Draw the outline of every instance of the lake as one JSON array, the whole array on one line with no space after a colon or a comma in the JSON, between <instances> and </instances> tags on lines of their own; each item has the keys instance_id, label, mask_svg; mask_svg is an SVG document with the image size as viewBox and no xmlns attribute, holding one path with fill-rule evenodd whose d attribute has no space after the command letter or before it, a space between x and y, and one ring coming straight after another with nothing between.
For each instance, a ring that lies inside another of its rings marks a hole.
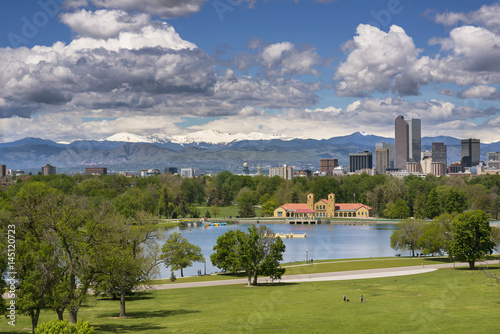
<instances>
[{"instance_id":1,"label":"lake","mask_svg":"<svg viewBox=\"0 0 500 334\"><path fill-rule=\"evenodd\" d=\"M316 260L350 258L389 257L402 252L393 250L390 246L390 236L396 228L396 224L347 225L331 225L327 224L311 225L270 224L266 226L276 233L284 233L307 234L306 238L282 239L287 247L283 257L283 262L305 261L307 257ZM210 256L213 252L213 248L218 237L229 230L239 229L246 232L250 224L235 224L226 226L208 227L178 227L166 230L166 236L174 232L178 232L191 243L199 246L206 260L206 273L208 274L221 271L210 263ZM192 267L184 269L184 276L196 275L198 270L205 272L205 263L194 263ZM162 265L160 273L161 278L170 278L170 270ZM174 271L176 276L180 278L180 271Z\"/></svg>"}]
</instances>

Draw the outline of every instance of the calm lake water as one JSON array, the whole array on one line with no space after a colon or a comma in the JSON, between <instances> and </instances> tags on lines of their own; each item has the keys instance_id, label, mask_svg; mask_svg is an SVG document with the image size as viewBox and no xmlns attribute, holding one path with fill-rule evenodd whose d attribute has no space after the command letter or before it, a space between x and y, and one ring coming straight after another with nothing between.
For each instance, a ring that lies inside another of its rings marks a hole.
<instances>
[{"instance_id":1,"label":"calm lake water","mask_svg":"<svg viewBox=\"0 0 500 334\"><path fill-rule=\"evenodd\" d=\"M305 261L307 256L315 260L393 256L402 251L396 251L390 248L390 234L396 229L396 224L349 225L304 225L270 224L266 226L276 233L284 233L307 234L307 238L282 239L287 247L283 257L283 262ZM180 227L166 230L166 236L174 232L178 232L191 243L200 246L206 261L206 274L221 271L210 263L210 256L213 252L213 248L218 237L229 230L239 229L246 232L250 224L236 224L227 226L213 227L191 227L186 228ZM184 269L184 276L196 275L198 270L205 272L205 263L194 263L192 267ZM170 270L162 266L160 276L164 278L170 278ZM174 271L176 276L180 278L180 271Z\"/></svg>"}]
</instances>

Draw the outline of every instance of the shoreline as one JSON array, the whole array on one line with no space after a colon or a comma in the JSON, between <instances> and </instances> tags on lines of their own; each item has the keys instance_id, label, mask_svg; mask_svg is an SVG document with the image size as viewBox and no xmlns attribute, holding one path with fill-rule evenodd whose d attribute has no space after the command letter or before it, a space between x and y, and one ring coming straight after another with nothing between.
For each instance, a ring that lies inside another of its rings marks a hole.
<instances>
[{"instance_id":1,"label":"shoreline","mask_svg":"<svg viewBox=\"0 0 500 334\"><path fill-rule=\"evenodd\" d=\"M354 219L321 219L312 224L292 224L286 219L280 218L276 219L270 218L209 218L204 222L213 223L242 224L265 224L263 225L272 224L295 225L351 225L362 225L397 224L403 220L396 219L378 219L374 218ZM167 226L171 225L172 227L179 226L192 226L195 224L200 224L203 220L195 218L186 218L184 219L171 219L167 220L163 219L157 223L158 225ZM490 226L500 226L500 221L490 221Z\"/></svg>"}]
</instances>

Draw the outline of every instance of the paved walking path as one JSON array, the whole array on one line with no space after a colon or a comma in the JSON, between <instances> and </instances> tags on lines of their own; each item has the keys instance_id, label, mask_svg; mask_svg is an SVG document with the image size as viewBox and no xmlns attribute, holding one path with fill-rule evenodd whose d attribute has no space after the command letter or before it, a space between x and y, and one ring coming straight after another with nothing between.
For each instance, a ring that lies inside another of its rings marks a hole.
<instances>
[{"instance_id":1,"label":"paved walking path","mask_svg":"<svg viewBox=\"0 0 500 334\"><path fill-rule=\"evenodd\" d=\"M349 271L310 274L290 275L283 276L281 280L275 280L275 282L289 283L296 282L330 281L339 280L348 280L374 278L391 277L397 276L412 275L430 272L441 268L462 267L468 267L468 263L449 263L447 264L440 264L420 266L398 267ZM175 283L156 285L152 285L155 290L215 286L243 284L247 284L248 280L245 278L243 279L237 279L183 283ZM486 264L499 264L498 260L486 261L476 262L476 267ZM268 278L259 278L260 283L269 283L272 281Z\"/></svg>"}]
</instances>

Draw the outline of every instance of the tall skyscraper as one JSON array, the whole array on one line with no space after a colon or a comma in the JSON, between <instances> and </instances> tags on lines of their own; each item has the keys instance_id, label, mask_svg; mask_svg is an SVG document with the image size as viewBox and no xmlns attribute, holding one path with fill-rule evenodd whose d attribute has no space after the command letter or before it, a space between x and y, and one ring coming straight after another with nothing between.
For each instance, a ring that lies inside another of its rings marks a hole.
<instances>
[{"instance_id":1,"label":"tall skyscraper","mask_svg":"<svg viewBox=\"0 0 500 334\"><path fill-rule=\"evenodd\" d=\"M400 115L395 120L395 168L400 169L405 169L407 165L407 162L420 162L421 156L421 119L412 119L408 121L404 121L404 116Z\"/></svg>"},{"instance_id":2,"label":"tall skyscraper","mask_svg":"<svg viewBox=\"0 0 500 334\"><path fill-rule=\"evenodd\" d=\"M407 121L408 127L408 155L409 161L416 162L420 162L421 158L421 119L412 119Z\"/></svg>"},{"instance_id":3,"label":"tall skyscraper","mask_svg":"<svg viewBox=\"0 0 500 334\"><path fill-rule=\"evenodd\" d=\"M447 146L442 143L434 142L436 143L432 143L432 162L437 162L447 164Z\"/></svg>"},{"instance_id":4,"label":"tall skyscraper","mask_svg":"<svg viewBox=\"0 0 500 334\"><path fill-rule=\"evenodd\" d=\"M478 139L468 138L470 139L465 139L461 140L461 160L462 164L466 167L470 167L474 166L478 164L480 160L480 140Z\"/></svg>"},{"instance_id":5,"label":"tall skyscraper","mask_svg":"<svg viewBox=\"0 0 500 334\"><path fill-rule=\"evenodd\" d=\"M400 169L406 169L406 164L408 160L408 126L405 120L404 121L404 116L399 115L395 120L395 168Z\"/></svg>"},{"instance_id":6,"label":"tall skyscraper","mask_svg":"<svg viewBox=\"0 0 500 334\"><path fill-rule=\"evenodd\" d=\"M349 172L356 172L357 170L364 169L372 169L373 165L372 152L366 151L358 153L350 153L349 156Z\"/></svg>"},{"instance_id":7,"label":"tall skyscraper","mask_svg":"<svg viewBox=\"0 0 500 334\"><path fill-rule=\"evenodd\" d=\"M0 165L0 177L4 177L8 174L7 173L6 165Z\"/></svg>"}]
</instances>

